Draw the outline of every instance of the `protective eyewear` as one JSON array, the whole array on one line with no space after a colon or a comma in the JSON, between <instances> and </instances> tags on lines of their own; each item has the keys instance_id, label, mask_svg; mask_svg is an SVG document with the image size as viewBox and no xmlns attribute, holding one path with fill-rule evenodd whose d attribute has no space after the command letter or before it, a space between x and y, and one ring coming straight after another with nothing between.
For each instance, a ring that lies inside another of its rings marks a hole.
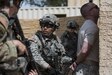
<instances>
[{"instance_id":1,"label":"protective eyewear","mask_svg":"<svg viewBox=\"0 0 112 75\"><path fill-rule=\"evenodd\" d=\"M41 23L41 27L53 28L54 28L55 25L50 21L42 21Z\"/></svg>"}]
</instances>

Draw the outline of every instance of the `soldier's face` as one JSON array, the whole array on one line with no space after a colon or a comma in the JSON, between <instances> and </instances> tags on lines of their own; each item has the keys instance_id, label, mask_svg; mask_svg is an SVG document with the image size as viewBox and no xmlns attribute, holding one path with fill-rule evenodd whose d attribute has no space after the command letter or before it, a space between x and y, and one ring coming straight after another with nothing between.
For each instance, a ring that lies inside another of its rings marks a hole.
<instances>
[{"instance_id":1,"label":"soldier's face","mask_svg":"<svg viewBox=\"0 0 112 75\"><path fill-rule=\"evenodd\" d=\"M42 28L42 32L44 36L49 36L54 32L54 28L46 26L42 26L44 27L40 27Z\"/></svg>"}]
</instances>

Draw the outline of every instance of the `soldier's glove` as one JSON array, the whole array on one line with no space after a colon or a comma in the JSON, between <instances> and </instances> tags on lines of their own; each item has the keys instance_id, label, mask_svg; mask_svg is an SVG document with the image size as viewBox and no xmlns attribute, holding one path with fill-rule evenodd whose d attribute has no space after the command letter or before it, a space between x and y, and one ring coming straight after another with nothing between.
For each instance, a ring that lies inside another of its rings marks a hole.
<instances>
[{"instance_id":1,"label":"soldier's glove","mask_svg":"<svg viewBox=\"0 0 112 75\"><path fill-rule=\"evenodd\" d=\"M63 58L62 56L61 63L68 63L72 62L72 58L67 56L64 56Z\"/></svg>"}]
</instances>

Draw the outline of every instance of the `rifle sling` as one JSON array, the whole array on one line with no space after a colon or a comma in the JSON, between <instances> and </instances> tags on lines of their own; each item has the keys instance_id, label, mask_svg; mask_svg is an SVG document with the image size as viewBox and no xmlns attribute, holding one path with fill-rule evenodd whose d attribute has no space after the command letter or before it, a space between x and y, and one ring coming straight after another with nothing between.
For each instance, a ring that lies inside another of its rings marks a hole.
<instances>
[{"instance_id":1,"label":"rifle sling","mask_svg":"<svg viewBox=\"0 0 112 75\"><path fill-rule=\"evenodd\" d=\"M42 49L43 48L45 47L43 41L42 40L42 36L41 32L37 31L39 32L36 32L36 35L39 39L42 45Z\"/></svg>"}]
</instances>

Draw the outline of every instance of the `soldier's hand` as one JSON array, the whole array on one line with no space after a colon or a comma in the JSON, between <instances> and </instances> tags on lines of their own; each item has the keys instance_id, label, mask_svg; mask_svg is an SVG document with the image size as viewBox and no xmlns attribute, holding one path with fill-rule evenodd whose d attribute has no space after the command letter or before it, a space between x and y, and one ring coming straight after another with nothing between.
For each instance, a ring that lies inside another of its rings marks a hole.
<instances>
[{"instance_id":1,"label":"soldier's hand","mask_svg":"<svg viewBox=\"0 0 112 75\"><path fill-rule=\"evenodd\" d=\"M75 61L72 65L71 64L69 68L74 71L75 70L77 66L77 65Z\"/></svg>"},{"instance_id":2,"label":"soldier's hand","mask_svg":"<svg viewBox=\"0 0 112 75\"><path fill-rule=\"evenodd\" d=\"M26 53L27 50L25 45L18 40L13 40L14 45L17 47L18 51L18 55L22 55L22 54Z\"/></svg>"},{"instance_id":3,"label":"soldier's hand","mask_svg":"<svg viewBox=\"0 0 112 75\"><path fill-rule=\"evenodd\" d=\"M31 70L28 75L38 75L37 71L35 70Z\"/></svg>"}]
</instances>

